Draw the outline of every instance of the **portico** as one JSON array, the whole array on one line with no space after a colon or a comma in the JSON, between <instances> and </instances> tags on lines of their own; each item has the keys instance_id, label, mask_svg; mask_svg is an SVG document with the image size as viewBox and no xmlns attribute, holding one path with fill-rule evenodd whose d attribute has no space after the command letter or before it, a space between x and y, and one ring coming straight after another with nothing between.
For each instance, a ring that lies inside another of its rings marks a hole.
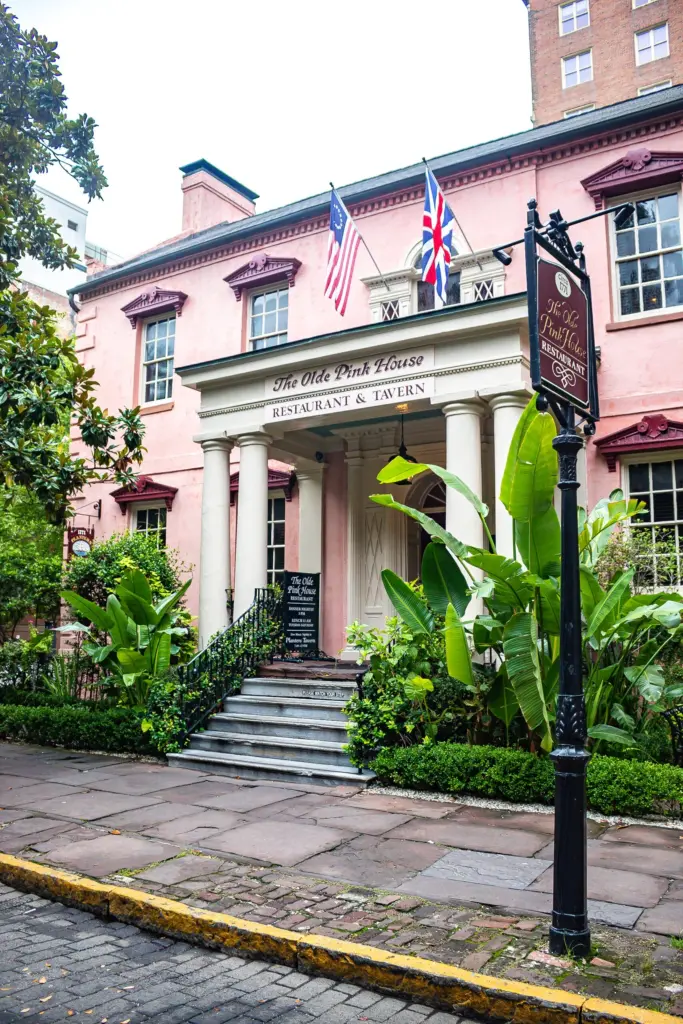
<instances>
[{"instance_id":1,"label":"portico","mask_svg":"<svg viewBox=\"0 0 683 1024\"><path fill-rule=\"evenodd\" d=\"M331 656L344 648L344 626L354 618L379 627L391 611L379 575L384 567L413 578L419 571L422 539L417 524L370 501L369 495L384 489L375 479L380 469L397 452L403 415L406 445L415 459L447 465L490 505L488 525L502 554L512 554L512 527L506 510L496 500L509 443L529 394L528 381L525 295L515 295L406 317L179 368L183 384L201 392L200 429L195 439L204 450L200 583L200 635L202 644L229 622L225 597L234 580L234 616L240 616L251 604L255 589L267 584L268 460L293 466L297 484L298 549L287 551L288 569L322 573L322 644ZM454 491L438 492L437 478L389 488L399 500L444 517L445 526L465 543L483 544L482 524L471 506ZM230 452L235 447L240 455L234 568L230 556Z\"/></svg>"}]
</instances>

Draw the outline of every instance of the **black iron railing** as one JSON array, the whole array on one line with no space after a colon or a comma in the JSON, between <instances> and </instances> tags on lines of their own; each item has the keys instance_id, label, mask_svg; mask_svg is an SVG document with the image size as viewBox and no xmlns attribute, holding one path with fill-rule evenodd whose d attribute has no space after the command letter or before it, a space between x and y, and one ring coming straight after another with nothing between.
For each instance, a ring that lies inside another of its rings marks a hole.
<instances>
[{"instance_id":1,"label":"black iron railing","mask_svg":"<svg viewBox=\"0 0 683 1024\"><path fill-rule=\"evenodd\" d=\"M250 675L262 664L271 660L282 647L282 596L278 589L265 588L256 590L253 605L230 626L214 636L206 648L178 670L178 676L181 683L181 709L184 726L184 738L203 727L210 716L215 713L225 697L239 690L243 678Z\"/></svg>"}]
</instances>

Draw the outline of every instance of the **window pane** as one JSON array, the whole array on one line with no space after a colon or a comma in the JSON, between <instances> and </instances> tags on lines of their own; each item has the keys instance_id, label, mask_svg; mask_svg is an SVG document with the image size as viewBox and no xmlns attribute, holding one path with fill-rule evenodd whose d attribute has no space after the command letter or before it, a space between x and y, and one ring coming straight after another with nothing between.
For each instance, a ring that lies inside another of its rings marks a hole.
<instances>
[{"instance_id":1,"label":"window pane","mask_svg":"<svg viewBox=\"0 0 683 1024\"><path fill-rule=\"evenodd\" d=\"M270 312L265 315L264 320L264 332L266 335L274 333L277 329L276 324L276 312L270 313Z\"/></svg>"},{"instance_id":2,"label":"window pane","mask_svg":"<svg viewBox=\"0 0 683 1024\"><path fill-rule=\"evenodd\" d=\"M157 372L157 368L158 364L154 363L150 363L145 367L145 371L146 375L145 378L146 382L148 382L156 380Z\"/></svg>"},{"instance_id":3,"label":"window pane","mask_svg":"<svg viewBox=\"0 0 683 1024\"><path fill-rule=\"evenodd\" d=\"M286 332L288 327L288 309L284 309L279 311L278 318L278 326L280 330Z\"/></svg>"},{"instance_id":4,"label":"window pane","mask_svg":"<svg viewBox=\"0 0 683 1024\"><path fill-rule=\"evenodd\" d=\"M683 255L680 250L672 253L666 253L663 257L664 278L683 276Z\"/></svg>"},{"instance_id":5,"label":"window pane","mask_svg":"<svg viewBox=\"0 0 683 1024\"><path fill-rule=\"evenodd\" d=\"M678 221L671 221L661 224L662 248L672 247L680 244L680 226Z\"/></svg>"},{"instance_id":6,"label":"window pane","mask_svg":"<svg viewBox=\"0 0 683 1024\"><path fill-rule=\"evenodd\" d=\"M258 295L253 297L252 304L252 312L255 314L262 313L264 309L265 301L265 295Z\"/></svg>"},{"instance_id":7,"label":"window pane","mask_svg":"<svg viewBox=\"0 0 683 1024\"><path fill-rule=\"evenodd\" d=\"M668 35L667 28L667 24L662 25L658 26L653 29L653 35L655 43L658 43L666 40Z\"/></svg>"},{"instance_id":8,"label":"window pane","mask_svg":"<svg viewBox=\"0 0 683 1024\"><path fill-rule=\"evenodd\" d=\"M168 400L172 397L173 385L173 380L171 377L167 382L167 387L166 396Z\"/></svg>"},{"instance_id":9,"label":"window pane","mask_svg":"<svg viewBox=\"0 0 683 1024\"><path fill-rule=\"evenodd\" d=\"M278 520L284 520L285 516L285 498L274 498L274 519Z\"/></svg>"},{"instance_id":10,"label":"window pane","mask_svg":"<svg viewBox=\"0 0 683 1024\"><path fill-rule=\"evenodd\" d=\"M259 337L263 335L263 316L257 316L252 318L251 333L252 337Z\"/></svg>"},{"instance_id":11,"label":"window pane","mask_svg":"<svg viewBox=\"0 0 683 1024\"><path fill-rule=\"evenodd\" d=\"M285 552L284 548L281 547L274 549L274 563L275 561L274 569L282 571L284 568L284 560Z\"/></svg>"},{"instance_id":12,"label":"window pane","mask_svg":"<svg viewBox=\"0 0 683 1024\"><path fill-rule=\"evenodd\" d=\"M617 252L619 257L631 256L635 254L635 232L626 230L617 234Z\"/></svg>"},{"instance_id":13,"label":"window pane","mask_svg":"<svg viewBox=\"0 0 683 1024\"><path fill-rule=\"evenodd\" d=\"M669 307L683 305L683 277L678 279L668 280L665 283L665 295L666 305Z\"/></svg>"},{"instance_id":14,"label":"window pane","mask_svg":"<svg viewBox=\"0 0 683 1024\"><path fill-rule=\"evenodd\" d=\"M657 249L657 230L656 226L640 228L638 234L638 246L640 252L648 252Z\"/></svg>"},{"instance_id":15,"label":"window pane","mask_svg":"<svg viewBox=\"0 0 683 1024\"><path fill-rule=\"evenodd\" d=\"M153 342L147 342L145 346L145 361L149 361L154 358L155 346Z\"/></svg>"},{"instance_id":16,"label":"window pane","mask_svg":"<svg viewBox=\"0 0 683 1024\"><path fill-rule=\"evenodd\" d=\"M661 220L666 220L678 217L678 196L674 193L673 195L661 196L658 199L658 204L659 216Z\"/></svg>"},{"instance_id":17,"label":"window pane","mask_svg":"<svg viewBox=\"0 0 683 1024\"><path fill-rule=\"evenodd\" d=\"M628 289L621 292L621 311L622 315L628 315L640 312L640 295L638 289Z\"/></svg>"},{"instance_id":18,"label":"window pane","mask_svg":"<svg viewBox=\"0 0 683 1024\"><path fill-rule=\"evenodd\" d=\"M163 358L166 354L166 339L164 338L157 341L156 358Z\"/></svg>"},{"instance_id":19,"label":"window pane","mask_svg":"<svg viewBox=\"0 0 683 1024\"><path fill-rule=\"evenodd\" d=\"M631 493L637 493L649 490L649 466L646 462L642 464L633 464L629 466L629 487Z\"/></svg>"},{"instance_id":20,"label":"window pane","mask_svg":"<svg viewBox=\"0 0 683 1024\"><path fill-rule=\"evenodd\" d=\"M639 282L638 267L639 266L638 261L630 261L619 264L619 276L621 285L636 284Z\"/></svg>"},{"instance_id":21,"label":"window pane","mask_svg":"<svg viewBox=\"0 0 683 1024\"><path fill-rule=\"evenodd\" d=\"M168 337L167 346L167 354L171 357L174 353L174 336Z\"/></svg>"},{"instance_id":22,"label":"window pane","mask_svg":"<svg viewBox=\"0 0 683 1024\"><path fill-rule=\"evenodd\" d=\"M283 545L285 541L285 526L284 522L278 522L274 524L273 533L273 543L276 545Z\"/></svg>"},{"instance_id":23,"label":"window pane","mask_svg":"<svg viewBox=\"0 0 683 1024\"><path fill-rule=\"evenodd\" d=\"M654 199L649 199L636 202L637 219L639 225L643 224L654 223L656 219L656 207Z\"/></svg>"},{"instance_id":24,"label":"window pane","mask_svg":"<svg viewBox=\"0 0 683 1024\"><path fill-rule=\"evenodd\" d=\"M676 487L683 487L683 459L679 459L674 461L675 475ZM683 507L681 510L683 511Z\"/></svg>"},{"instance_id":25,"label":"window pane","mask_svg":"<svg viewBox=\"0 0 683 1024\"><path fill-rule=\"evenodd\" d=\"M277 292L272 292L265 295L265 307L266 311L271 311L277 308Z\"/></svg>"},{"instance_id":26,"label":"window pane","mask_svg":"<svg viewBox=\"0 0 683 1024\"><path fill-rule=\"evenodd\" d=\"M662 300L661 285L649 285L644 287L643 288L643 310L661 308L662 304Z\"/></svg>"},{"instance_id":27,"label":"window pane","mask_svg":"<svg viewBox=\"0 0 683 1024\"><path fill-rule=\"evenodd\" d=\"M152 384L147 384L145 388L145 403L148 403L154 401L155 390L155 386Z\"/></svg>"},{"instance_id":28,"label":"window pane","mask_svg":"<svg viewBox=\"0 0 683 1024\"><path fill-rule=\"evenodd\" d=\"M157 325L155 321L154 323L148 323L146 326L146 339L150 341L156 339L156 329Z\"/></svg>"},{"instance_id":29,"label":"window pane","mask_svg":"<svg viewBox=\"0 0 683 1024\"><path fill-rule=\"evenodd\" d=\"M672 463L668 462L652 463L652 487L654 491L672 488Z\"/></svg>"},{"instance_id":30,"label":"window pane","mask_svg":"<svg viewBox=\"0 0 683 1024\"><path fill-rule=\"evenodd\" d=\"M643 282L651 281L660 279L660 262L659 257L652 257L652 258L641 260L641 276Z\"/></svg>"}]
</instances>

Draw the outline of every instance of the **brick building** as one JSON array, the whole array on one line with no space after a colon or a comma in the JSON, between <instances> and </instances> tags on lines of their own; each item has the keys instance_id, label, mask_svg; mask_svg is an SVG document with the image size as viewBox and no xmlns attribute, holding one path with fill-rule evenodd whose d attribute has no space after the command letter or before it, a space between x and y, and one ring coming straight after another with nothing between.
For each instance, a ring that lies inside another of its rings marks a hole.
<instances>
[{"instance_id":1,"label":"brick building","mask_svg":"<svg viewBox=\"0 0 683 1024\"><path fill-rule=\"evenodd\" d=\"M555 0L523 0L529 11L529 24L534 124L540 125L580 114L678 84L683 83L683 0L574 0L559 3Z\"/></svg>"}]
</instances>

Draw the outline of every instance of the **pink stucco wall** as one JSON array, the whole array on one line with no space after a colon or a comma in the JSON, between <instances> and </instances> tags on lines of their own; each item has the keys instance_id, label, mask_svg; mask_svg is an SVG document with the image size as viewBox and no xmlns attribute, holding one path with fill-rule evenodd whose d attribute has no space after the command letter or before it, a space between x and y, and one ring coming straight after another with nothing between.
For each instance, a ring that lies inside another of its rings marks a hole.
<instances>
[{"instance_id":1,"label":"pink stucco wall","mask_svg":"<svg viewBox=\"0 0 683 1024\"><path fill-rule=\"evenodd\" d=\"M80 319L87 323L87 345L81 353L85 362L96 369L101 404L110 409L139 402L135 387L139 342L121 308L153 283L189 295L176 325L176 366L238 353L245 347L247 299L238 302L224 278L262 251L274 257L296 257L302 265L290 294L289 340L333 332L370 322L367 290L360 279L377 273L364 247L360 249L346 316L342 320L324 295L327 226L319 219L281 239L262 239L255 247L159 276L155 273L84 302ZM683 400L679 385L683 377L683 334L680 321L652 324L640 321L619 330L606 330L614 320L611 269L606 220L597 219L573 233L585 243L593 285L596 339L603 355L599 374L602 416L598 438L640 419L643 413L660 410L677 419L683 419ZM565 217L574 218L595 212L594 201L579 182L644 142L632 130L617 135L560 149L551 159L542 151L512 167L503 165L489 176L482 170L475 180L447 189L448 198L473 248L479 251L521 236L527 199L536 195L543 216L559 205ZM202 450L191 438L199 431L198 394L182 386L176 377L172 407L160 412L145 411L147 452L141 472L180 489L168 524L168 539L190 566L198 566L202 463ZM346 469L341 452L329 458L324 487L324 646L331 652L342 647L346 610ZM397 201L357 215L359 225L380 266L388 272L403 267L420 236L422 199L415 189ZM102 518L96 524L98 537L126 527L126 521L109 495L112 486L98 485L87 490L86 502L102 497ZM619 473L608 473L606 464L588 445L589 503L619 484ZM649 128L645 142L653 150L683 153L683 130L672 121ZM298 567L298 504L296 492L287 506L287 568ZM506 272L505 291L509 294L524 290L524 260L519 248ZM198 594L193 584L189 602L196 611Z\"/></svg>"}]
</instances>

